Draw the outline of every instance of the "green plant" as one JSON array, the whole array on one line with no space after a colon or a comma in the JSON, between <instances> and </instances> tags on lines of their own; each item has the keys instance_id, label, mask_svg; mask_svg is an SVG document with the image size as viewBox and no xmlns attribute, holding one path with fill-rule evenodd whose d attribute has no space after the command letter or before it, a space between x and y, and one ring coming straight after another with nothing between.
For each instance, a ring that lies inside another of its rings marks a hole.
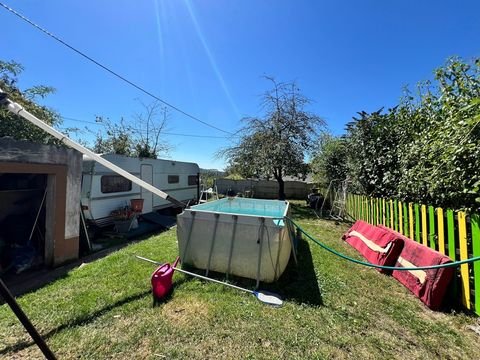
<instances>
[{"instance_id":1,"label":"green plant","mask_svg":"<svg viewBox=\"0 0 480 360\"><path fill-rule=\"evenodd\" d=\"M442 67L436 70L433 82L426 81L419 84L415 95L406 89L400 103L394 108L368 113L363 111L347 125L347 132L343 140L344 148L338 148L337 139L326 147L321 148L315 168L316 175L327 179L337 175L338 169L347 168L352 191L362 194L378 197L397 198L402 200L420 202L455 209L480 209L480 175L478 171L480 165L480 60L467 63L453 57ZM346 153L343 164L333 168L330 161L338 162L337 151L340 155L344 149ZM335 153L328 152L328 146L335 147ZM324 155L328 156L324 160L320 157Z\"/></svg>"},{"instance_id":2,"label":"green plant","mask_svg":"<svg viewBox=\"0 0 480 360\"><path fill-rule=\"evenodd\" d=\"M55 126L61 123L59 115L53 110L45 106L38 103L39 100L55 92L54 88L41 85L21 90L18 86L18 77L24 70L22 65L14 61L0 61L0 88L8 94L9 99L18 103L31 113L49 125ZM11 137L20 140L25 140L48 144L60 144L60 142L42 130L21 117L13 114L6 109L0 108L0 137Z\"/></svg>"},{"instance_id":3,"label":"green plant","mask_svg":"<svg viewBox=\"0 0 480 360\"><path fill-rule=\"evenodd\" d=\"M127 206L128 207L122 207L118 209L112 211L110 214L115 220L128 220L132 219L135 215L135 213L131 208Z\"/></svg>"}]
</instances>

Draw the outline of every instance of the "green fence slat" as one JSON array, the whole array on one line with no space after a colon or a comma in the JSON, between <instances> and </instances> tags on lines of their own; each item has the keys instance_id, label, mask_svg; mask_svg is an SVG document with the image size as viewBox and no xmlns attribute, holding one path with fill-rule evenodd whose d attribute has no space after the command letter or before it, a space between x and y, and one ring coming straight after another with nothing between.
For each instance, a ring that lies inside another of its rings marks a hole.
<instances>
[{"instance_id":1,"label":"green fence slat","mask_svg":"<svg viewBox=\"0 0 480 360\"><path fill-rule=\"evenodd\" d=\"M436 250L436 246L435 227L435 210L433 206L429 206L428 208L429 226L429 231L428 229L429 237L429 244L430 248Z\"/></svg>"},{"instance_id":2,"label":"green fence slat","mask_svg":"<svg viewBox=\"0 0 480 360\"><path fill-rule=\"evenodd\" d=\"M404 235L405 235L404 220L407 215L404 210L404 203L403 201L399 201L398 205L399 207L399 232ZM400 215L401 213L401 217Z\"/></svg>"},{"instance_id":3,"label":"green fence slat","mask_svg":"<svg viewBox=\"0 0 480 360\"><path fill-rule=\"evenodd\" d=\"M382 197L379 202L379 213L380 211L379 218L379 224L383 224L384 212L384 207L383 209L384 204L384 200Z\"/></svg>"},{"instance_id":4,"label":"green fence slat","mask_svg":"<svg viewBox=\"0 0 480 360\"><path fill-rule=\"evenodd\" d=\"M371 210L370 208L371 219L370 223L374 225L375 223L375 200L376 199L372 198L370 200L370 204Z\"/></svg>"},{"instance_id":5,"label":"green fence slat","mask_svg":"<svg viewBox=\"0 0 480 360\"><path fill-rule=\"evenodd\" d=\"M373 198L370 198L369 200L369 204L370 208L369 215L370 224L374 224L374 203Z\"/></svg>"},{"instance_id":6,"label":"green fence slat","mask_svg":"<svg viewBox=\"0 0 480 360\"><path fill-rule=\"evenodd\" d=\"M470 217L472 237L472 247L473 257L477 257L480 256L480 218L479 214L472 214ZM475 313L480 316L480 261L473 262L474 285L475 303Z\"/></svg>"},{"instance_id":7,"label":"green fence slat","mask_svg":"<svg viewBox=\"0 0 480 360\"><path fill-rule=\"evenodd\" d=\"M368 221L368 205L366 197L364 195L363 200L363 219L364 221Z\"/></svg>"},{"instance_id":8,"label":"green fence slat","mask_svg":"<svg viewBox=\"0 0 480 360\"><path fill-rule=\"evenodd\" d=\"M360 211L358 209L358 195L355 195L355 220L358 220L360 217Z\"/></svg>"},{"instance_id":9,"label":"green fence slat","mask_svg":"<svg viewBox=\"0 0 480 360\"><path fill-rule=\"evenodd\" d=\"M409 231L408 221L409 217L408 211L407 204L405 201L403 204L403 230L404 228L403 234L407 237L409 237L410 236Z\"/></svg>"},{"instance_id":10,"label":"green fence slat","mask_svg":"<svg viewBox=\"0 0 480 360\"><path fill-rule=\"evenodd\" d=\"M386 224L385 224L388 228L390 224L390 215L391 217L390 210L389 202L390 201L386 200Z\"/></svg>"},{"instance_id":11,"label":"green fence slat","mask_svg":"<svg viewBox=\"0 0 480 360\"><path fill-rule=\"evenodd\" d=\"M369 198L368 201L368 222L371 224L373 224L373 199Z\"/></svg>"},{"instance_id":12,"label":"green fence slat","mask_svg":"<svg viewBox=\"0 0 480 360\"><path fill-rule=\"evenodd\" d=\"M366 201L365 196L362 196L361 203L362 201L362 220L366 221L367 219L366 212L367 214L366 209L367 204Z\"/></svg>"},{"instance_id":13,"label":"green fence slat","mask_svg":"<svg viewBox=\"0 0 480 360\"><path fill-rule=\"evenodd\" d=\"M351 195L349 194L347 195L347 199L346 210L347 214L352 214L351 207Z\"/></svg>"},{"instance_id":14,"label":"green fence slat","mask_svg":"<svg viewBox=\"0 0 480 360\"><path fill-rule=\"evenodd\" d=\"M369 220L369 205L368 198L366 197L364 197L364 211L365 211L364 215L364 219L367 223Z\"/></svg>"},{"instance_id":15,"label":"green fence slat","mask_svg":"<svg viewBox=\"0 0 480 360\"><path fill-rule=\"evenodd\" d=\"M415 241L419 242L420 244L420 215L419 204L414 204L415 220Z\"/></svg>"},{"instance_id":16,"label":"green fence slat","mask_svg":"<svg viewBox=\"0 0 480 360\"><path fill-rule=\"evenodd\" d=\"M365 221L367 221L368 217L367 216L367 205L368 207L367 201L365 196L363 196L362 199L362 203L363 219Z\"/></svg>"},{"instance_id":17,"label":"green fence slat","mask_svg":"<svg viewBox=\"0 0 480 360\"><path fill-rule=\"evenodd\" d=\"M363 215L364 214L363 211L363 197L361 196L359 196L359 207L360 215L359 219L364 220Z\"/></svg>"},{"instance_id":18,"label":"green fence slat","mask_svg":"<svg viewBox=\"0 0 480 360\"><path fill-rule=\"evenodd\" d=\"M363 196L360 196L360 205L359 203L360 207L360 219L363 220L364 220L363 204Z\"/></svg>"},{"instance_id":19,"label":"green fence slat","mask_svg":"<svg viewBox=\"0 0 480 360\"><path fill-rule=\"evenodd\" d=\"M455 236L455 229L454 214L453 210L448 210L446 211L447 217L447 227L448 249L448 256L454 261L456 261L456 257Z\"/></svg>"},{"instance_id":20,"label":"green fence slat","mask_svg":"<svg viewBox=\"0 0 480 360\"><path fill-rule=\"evenodd\" d=\"M355 195L352 194L351 196L350 203L350 213L349 215L353 218L355 219Z\"/></svg>"},{"instance_id":21,"label":"green fence slat","mask_svg":"<svg viewBox=\"0 0 480 360\"><path fill-rule=\"evenodd\" d=\"M351 218L352 216L355 220L355 197L353 194L351 197L351 203L350 207L352 208L350 208L351 214L350 212Z\"/></svg>"},{"instance_id":22,"label":"green fence slat","mask_svg":"<svg viewBox=\"0 0 480 360\"><path fill-rule=\"evenodd\" d=\"M453 210L446 210L447 222L447 232L448 252L448 256L453 260L451 261L456 261L456 256L455 233L455 218ZM458 302L458 298L459 280L457 276L458 272L459 272L458 267L455 271L455 275L452 284L452 298Z\"/></svg>"},{"instance_id":23,"label":"green fence slat","mask_svg":"<svg viewBox=\"0 0 480 360\"><path fill-rule=\"evenodd\" d=\"M350 196L348 193L346 199L345 208L346 214L349 214L350 212Z\"/></svg>"}]
</instances>

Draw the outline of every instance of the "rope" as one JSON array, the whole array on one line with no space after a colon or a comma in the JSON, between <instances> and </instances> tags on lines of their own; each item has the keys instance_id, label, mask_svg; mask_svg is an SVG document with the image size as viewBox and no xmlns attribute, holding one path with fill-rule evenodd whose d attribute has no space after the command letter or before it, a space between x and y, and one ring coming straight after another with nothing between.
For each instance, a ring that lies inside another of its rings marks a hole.
<instances>
[{"instance_id":1,"label":"rope","mask_svg":"<svg viewBox=\"0 0 480 360\"><path fill-rule=\"evenodd\" d=\"M386 266L374 264L367 262L355 259L344 254L340 253L324 244L315 238L307 232L299 225L294 221L286 216L285 219L289 221L302 233L308 238L315 243L324 249L333 254L348 261L361 265L374 268L388 270L406 271L438 269L450 267L456 267L460 265L465 264L472 263L480 260L480 256L474 257L464 260L438 265L425 266L413 267L406 267Z\"/></svg>"}]
</instances>

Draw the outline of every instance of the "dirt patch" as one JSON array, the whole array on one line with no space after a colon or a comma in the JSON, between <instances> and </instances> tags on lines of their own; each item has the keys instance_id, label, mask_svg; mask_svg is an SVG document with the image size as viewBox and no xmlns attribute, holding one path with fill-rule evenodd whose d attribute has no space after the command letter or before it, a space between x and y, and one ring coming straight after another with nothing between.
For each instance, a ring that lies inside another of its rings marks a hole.
<instances>
[{"instance_id":1,"label":"dirt patch","mask_svg":"<svg viewBox=\"0 0 480 360\"><path fill-rule=\"evenodd\" d=\"M204 321L209 318L209 304L204 301L198 300L200 299L191 298L189 299L182 299L182 301L171 301L165 304L162 310L162 314L164 315L166 319L178 326L186 326L193 325L199 321Z\"/></svg>"}]
</instances>

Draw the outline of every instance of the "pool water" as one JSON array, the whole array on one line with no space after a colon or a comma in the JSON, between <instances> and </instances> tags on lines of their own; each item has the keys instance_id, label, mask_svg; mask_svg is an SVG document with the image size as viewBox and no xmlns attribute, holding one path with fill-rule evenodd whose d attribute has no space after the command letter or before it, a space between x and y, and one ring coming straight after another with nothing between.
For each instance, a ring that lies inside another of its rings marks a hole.
<instances>
[{"instance_id":1,"label":"pool water","mask_svg":"<svg viewBox=\"0 0 480 360\"><path fill-rule=\"evenodd\" d=\"M200 211L224 213L243 215L259 216L264 217L283 218L287 209L288 202L284 201L243 198L234 197L236 198L225 198L218 200L194 206L191 207L191 210Z\"/></svg>"}]
</instances>

